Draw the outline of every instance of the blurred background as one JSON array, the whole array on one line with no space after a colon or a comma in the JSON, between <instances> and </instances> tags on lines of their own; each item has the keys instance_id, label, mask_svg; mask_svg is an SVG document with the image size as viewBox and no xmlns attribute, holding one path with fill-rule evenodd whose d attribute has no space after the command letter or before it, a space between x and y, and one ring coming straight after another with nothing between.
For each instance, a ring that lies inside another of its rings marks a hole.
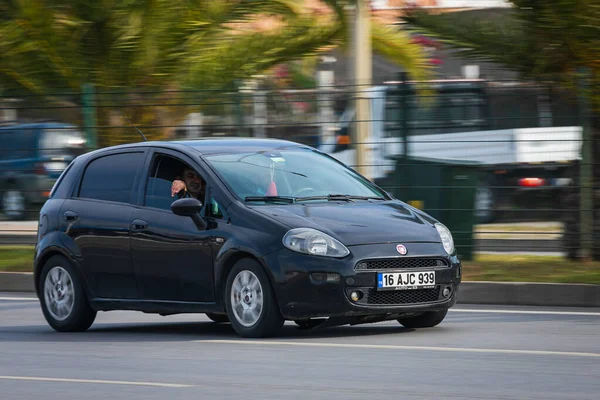
<instances>
[{"instance_id":1,"label":"blurred background","mask_svg":"<svg viewBox=\"0 0 600 400\"><path fill-rule=\"evenodd\" d=\"M175 140L230 136L283 138L313 146L346 163L400 199L437 217L452 230L468 280L534 281L600 283L600 170L598 158L600 151L600 7L587 1L481 0L381 0L377 1L285 0L92 1L0 0L0 271L30 271L39 210L58 176L76 155L102 147L143 140L135 128L139 128L149 140Z\"/></svg>"}]
</instances>

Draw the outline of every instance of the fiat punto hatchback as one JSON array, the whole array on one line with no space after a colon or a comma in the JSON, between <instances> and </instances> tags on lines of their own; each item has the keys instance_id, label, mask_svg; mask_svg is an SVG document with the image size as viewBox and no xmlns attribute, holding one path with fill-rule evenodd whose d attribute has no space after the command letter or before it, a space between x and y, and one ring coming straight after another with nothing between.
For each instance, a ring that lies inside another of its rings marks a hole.
<instances>
[{"instance_id":1,"label":"fiat punto hatchback","mask_svg":"<svg viewBox=\"0 0 600 400\"><path fill-rule=\"evenodd\" d=\"M437 326L455 303L462 271L450 231L434 218L398 200L342 163L308 146L287 141L263 139L208 139L191 141L137 143L101 149L78 156L60 176L40 213L35 259L35 286L46 321L57 331L81 331L90 328L98 311L133 310L164 315L183 313L206 313L214 322L227 323L242 337L263 337L276 334L287 319L306 328L396 320L405 327L422 328Z\"/></svg>"}]
</instances>

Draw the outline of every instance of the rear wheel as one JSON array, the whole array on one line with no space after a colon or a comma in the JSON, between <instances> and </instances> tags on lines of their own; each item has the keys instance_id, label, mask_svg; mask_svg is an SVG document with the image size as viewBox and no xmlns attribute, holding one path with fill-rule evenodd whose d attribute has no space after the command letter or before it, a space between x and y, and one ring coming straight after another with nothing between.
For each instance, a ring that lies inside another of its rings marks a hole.
<instances>
[{"instance_id":1,"label":"rear wheel","mask_svg":"<svg viewBox=\"0 0 600 400\"><path fill-rule=\"evenodd\" d=\"M206 316L213 321L217 323L225 323L229 322L229 319L227 315L225 314L206 313Z\"/></svg>"},{"instance_id":2,"label":"rear wheel","mask_svg":"<svg viewBox=\"0 0 600 400\"><path fill-rule=\"evenodd\" d=\"M60 332L66 332L85 331L91 326L95 319L97 312L90 307L78 272L64 256L57 255L50 258L44 265L40 278L40 301L44 317L52 328Z\"/></svg>"},{"instance_id":3,"label":"rear wheel","mask_svg":"<svg viewBox=\"0 0 600 400\"><path fill-rule=\"evenodd\" d=\"M285 322L281 315L267 275L257 261L250 259L242 259L235 264L228 277L226 288L226 304L228 316L232 326L238 335L253 338L270 336L276 334Z\"/></svg>"},{"instance_id":4,"label":"rear wheel","mask_svg":"<svg viewBox=\"0 0 600 400\"><path fill-rule=\"evenodd\" d=\"M447 314L448 310L434 311L430 311L418 316L398 319L398 322L407 328L424 328L433 327L437 325L442 322Z\"/></svg>"}]
</instances>

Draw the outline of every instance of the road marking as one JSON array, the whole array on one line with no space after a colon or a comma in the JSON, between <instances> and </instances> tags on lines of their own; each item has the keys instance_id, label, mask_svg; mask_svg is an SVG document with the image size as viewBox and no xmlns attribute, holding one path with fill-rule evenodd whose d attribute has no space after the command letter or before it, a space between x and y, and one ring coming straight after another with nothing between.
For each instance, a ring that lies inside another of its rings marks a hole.
<instances>
[{"instance_id":1,"label":"road marking","mask_svg":"<svg viewBox=\"0 0 600 400\"><path fill-rule=\"evenodd\" d=\"M507 354L532 355L551 355L564 356L587 357L596 357L600 358L600 353L571 352L549 351L523 350L497 349L469 348L445 347L419 346L388 345L366 344L325 343L321 342L304 342L282 341L244 340L196 340L192 341L198 343L221 344L263 345L295 346L308 347L354 348L377 349L404 350L418 350L448 352L492 353Z\"/></svg>"},{"instance_id":2,"label":"road marking","mask_svg":"<svg viewBox=\"0 0 600 400\"><path fill-rule=\"evenodd\" d=\"M57 382L74 383L108 384L113 385L123 385L146 386L180 388L191 387L194 385L177 384L163 383L143 382L123 381L101 380L76 379L64 378L35 377L18 376L0 376L0 380L12 380L35 381Z\"/></svg>"},{"instance_id":3,"label":"road marking","mask_svg":"<svg viewBox=\"0 0 600 400\"><path fill-rule=\"evenodd\" d=\"M512 314L529 314L536 315L534 314L545 315L570 315L577 316L575 315L586 316L600 316L600 312L581 312L559 311L547 311L525 310L511 310L497 309L499 310L491 309L454 309L452 308L448 310L451 312L484 313Z\"/></svg>"},{"instance_id":4,"label":"road marking","mask_svg":"<svg viewBox=\"0 0 600 400\"><path fill-rule=\"evenodd\" d=\"M5 301L38 301L38 298L26 297L0 297L0 300Z\"/></svg>"}]
</instances>

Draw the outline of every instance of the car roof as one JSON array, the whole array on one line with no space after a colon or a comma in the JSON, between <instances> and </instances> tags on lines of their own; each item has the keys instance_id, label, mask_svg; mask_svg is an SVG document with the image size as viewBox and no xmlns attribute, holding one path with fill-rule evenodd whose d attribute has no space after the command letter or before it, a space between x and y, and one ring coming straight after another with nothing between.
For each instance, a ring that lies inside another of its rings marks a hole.
<instances>
[{"instance_id":1,"label":"car roof","mask_svg":"<svg viewBox=\"0 0 600 400\"><path fill-rule=\"evenodd\" d=\"M174 141L169 143L191 147L202 154L215 154L225 152L242 152L265 151L273 150L283 148L308 148L310 147L296 142L281 139L259 138L246 138L232 137L230 138L216 138L189 140Z\"/></svg>"},{"instance_id":2,"label":"car roof","mask_svg":"<svg viewBox=\"0 0 600 400\"><path fill-rule=\"evenodd\" d=\"M124 144L108 147L96 150L86 154L90 154L115 149L120 149L144 146L153 147L159 147L183 150L184 149L192 149L203 155L217 154L225 152L228 153L238 153L247 152L266 151L284 148L301 148L310 149L310 146L295 142L281 139L258 138L224 137L222 138L208 138L185 140L163 141L142 141L134 143Z\"/></svg>"}]
</instances>

